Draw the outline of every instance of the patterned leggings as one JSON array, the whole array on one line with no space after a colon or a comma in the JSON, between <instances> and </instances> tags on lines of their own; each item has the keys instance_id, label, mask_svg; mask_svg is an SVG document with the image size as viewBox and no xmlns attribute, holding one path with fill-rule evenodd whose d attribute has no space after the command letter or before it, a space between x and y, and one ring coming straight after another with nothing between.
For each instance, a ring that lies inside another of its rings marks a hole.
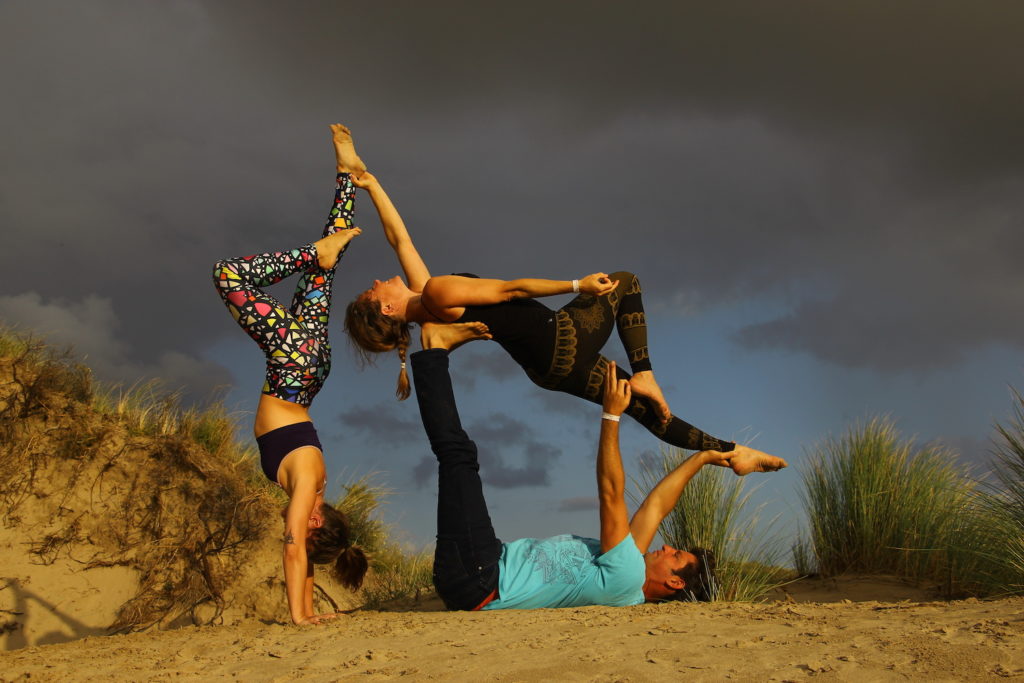
<instances>
[{"instance_id":1,"label":"patterned leggings","mask_svg":"<svg viewBox=\"0 0 1024 683\"><path fill-rule=\"evenodd\" d=\"M541 387L574 395L600 405L603 400L604 379L609 360L599 353L615 328L626 352L633 373L652 370L647 343L646 321L642 301L642 288L635 275L628 272L617 272L608 276L619 284L607 295L598 297L590 294L581 294L555 313L556 337L551 366L543 374L526 370L531 379ZM674 415L667 424L661 422L656 412L646 399L634 395L626 412L661 440L676 447L697 450L733 451L735 443L717 439ZM630 374L617 367L618 378L629 378Z\"/></svg>"},{"instance_id":2,"label":"patterned leggings","mask_svg":"<svg viewBox=\"0 0 1024 683\"><path fill-rule=\"evenodd\" d=\"M315 245L309 244L289 251L268 253L223 260L214 265L213 278L217 290L234 319L262 349L266 357L266 379L261 393L306 406L310 404L325 382L331 367L331 349L328 337L328 324L334 268L325 271L318 266ZM355 188L346 172L337 175L335 200L323 232L324 236L352 227ZM296 273L301 273L290 308L286 308L262 289Z\"/></svg>"}]
</instances>

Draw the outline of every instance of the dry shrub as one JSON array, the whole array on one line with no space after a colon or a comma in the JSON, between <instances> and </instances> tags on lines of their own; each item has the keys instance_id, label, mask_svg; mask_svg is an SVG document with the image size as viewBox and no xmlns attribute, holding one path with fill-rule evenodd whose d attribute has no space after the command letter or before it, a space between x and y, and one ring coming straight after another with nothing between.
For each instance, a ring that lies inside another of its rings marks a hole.
<instances>
[{"instance_id":1,"label":"dry shrub","mask_svg":"<svg viewBox=\"0 0 1024 683\"><path fill-rule=\"evenodd\" d=\"M25 527L35 561L43 565L67 560L86 568L120 566L136 570L139 578L136 594L119 607L113 631L216 621L231 603L269 619L283 614L284 592L279 566L280 547L272 539L288 497L261 474L253 447L240 445L235 436L236 422L221 404L183 409L175 395L162 392L156 382L141 383L127 389L95 387L87 368L29 338L0 333L0 523ZM362 598L377 600L416 596L430 585L429 557L404 553L388 539L390 529L377 518L378 507L389 492L365 477L347 485L337 507L349 516L354 542L368 553L372 567ZM338 607L323 588L333 584L321 573L318 597Z\"/></svg>"},{"instance_id":2,"label":"dry shrub","mask_svg":"<svg viewBox=\"0 0 1024 683\"><path fill-rule=\"evenodd\" d=\"M125 565L139 571L139 591L121 607L112 629L125 630L195 621L196 608L205 605L203 622L218 618L225 606L224 592L275 516L276 494L260 481L252 452L235 442L233 420L218 404L203 410L182 410L173 396L161 395L153 384L122 392L95 393L88 369L34 340L0 333L0 514L5 525L19 524L23 515L44 510L42 526L34 530L31 550L42 564L65 557L86 567Z\"/></svg>"}]
</instances>

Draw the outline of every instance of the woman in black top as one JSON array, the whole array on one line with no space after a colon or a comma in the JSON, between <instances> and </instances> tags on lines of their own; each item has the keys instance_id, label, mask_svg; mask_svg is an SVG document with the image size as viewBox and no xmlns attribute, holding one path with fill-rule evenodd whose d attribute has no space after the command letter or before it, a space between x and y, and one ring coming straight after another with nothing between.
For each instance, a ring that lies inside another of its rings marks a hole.
<instances>
[{"instance_id":1,"label":"woman in black top","mask_svg":"<svg viewBox=\"0 0 1024 683\"><path fill-rule=\"evenodd\" d=\"M575 280L520 279L508 281L479 278L469 274L432 277L414 245L402 219L375 176L366 171L352 183L368 191L379 214L386 235L409 282L398 276L375 284L350 303L346 312L346 331L365 354L397 350L402 363L397 392L401 400L410 394L405 362L410 337L409 322L485 323L490 337L499 343L539 386L579 396L600 405L602 401L605 371L610 361L599 352L615 328L626 351L633 375L617 369L620 378L629 380L633 397L626 412L666 443L685 449L745 453L743 469L760 472L769 468L766 454L715 438L672 415L653 374L647 346L645 318L639 281L631 272L597 273ZM555 312L536 298L574 292L580 295Z\"/></svg>"}]
</instances>

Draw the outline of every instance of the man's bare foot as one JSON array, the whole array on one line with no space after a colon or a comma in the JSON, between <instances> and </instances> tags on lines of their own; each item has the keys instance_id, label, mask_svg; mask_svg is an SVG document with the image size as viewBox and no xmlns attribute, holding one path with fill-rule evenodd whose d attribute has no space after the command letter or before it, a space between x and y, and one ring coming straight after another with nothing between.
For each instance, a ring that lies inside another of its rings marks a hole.
<instances>
[{"instance_id":1,"label":"man's bare foot","mask_svg":"<svg viewBox=\"0 0 1024 683\"><path fill-rule=\"evenodd\" d=\"M481 322L469 322L465 323L422 323L421 328L421 342L423 349L429 349L442 348L451 351L470 341L492 338L487 326Z\"/></svg>"},{"instance_id":2,"label":"man's bare foot","mask_svg":"<svg viewBox=\"0 0 1024 683\"><path fill-rule=\"evenodd\" d=\"M359 227L342 229L313 243L317 250L317 259L320 269L329 270L335 266L342 251L348 243L362 232Z\"/></svg>"},{"instance_id":3,"label":"man's bare foot","mask_svg":"<svg viewBox=\"0 0 1024 683\"><path fill-rule=\"evenodd\" d=\"M336 153L337 169L338 173L349 173L358 176L366 171L366 166L356 152L349 128L341 124L331 124L330 128L332 132L333 141Z\"/></svg>"},{"instance_id":4,"label":"man's bare foot","mask_svg":"<svg viewBox=\"0 0 1024 683\"><path fill-rule=\"evenodd\" d=\"M633 375L629 381L632 392L637 395L647 398L653 405L660 417L663 423L667 423L671 419L672 415L666 400L658 384L655 379L652 371L641 371Z\"/></svg>"},{"instance_id":5,"label":"man's bare foot","mask_svg":"<svg viewBox=\"0 0 1024 683\"><path fill-rule=\"evenodd\" d=\"M788 466L785 460L743 445L737 444L732 452L727 453L730 468L740 477L753 472L771 472L779 470Z\"/></svg>"}]
</instances>

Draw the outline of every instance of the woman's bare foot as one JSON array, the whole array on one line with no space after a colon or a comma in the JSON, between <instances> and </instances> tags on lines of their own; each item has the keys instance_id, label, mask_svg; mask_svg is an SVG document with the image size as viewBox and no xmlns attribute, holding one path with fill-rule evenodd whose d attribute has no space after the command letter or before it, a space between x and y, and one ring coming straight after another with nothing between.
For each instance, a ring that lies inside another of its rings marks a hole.
<instances>
[{"instance_id":1,"label":"woman's bare foot","mask_svg":"<svg viewBox=\"0 0 1024 683\"><path fill-rule=\"evenodd\" d=\"M629 381L632 392L637 395L645 397L653 404L663 423L667 423L671 419L672 415L666 400L658 384L655 379L652 371L641 371L633 375Z\"/></svg>"},{"instance_id":2,"label":"woman's bare foot","mask_svg":"<svg viewBox=\"0 0 1024 683\"><path fill-rule=\"evenodd\" d=\"M349 173L358 176L366 171L366 166L356 152L350 131L347 127L341 124L331 124L330 128L332 132L333 141L336 153L337 169L338 173Z\"/></svg>"},{"instance_id":3,"label":"woman's bare foot","mask_svg":"<svg viewBox=\"0 0 1024 683\"><path fill-rule=\"evenodd\" d=\"M424 349L442 348L451 351L470 341L492 338L487 326L481 322L469 322L465 323L421 323L421 344Z\"/></svg>"},{"instance_id":4,"label":"woman's bare foot","mask_svg":"<svg viewBox=\"0 0 1024 683\"><path fill-rule=\"evenodd\" d=\"M779 470L788 466L785 460L743 445L737 444L732 452L727 453L730 468L740 477L753 472L771 472Z\"/></svg>"},{"instance_id":5,"label":"woman's bare foot","mask_svg":"<svg viewBox=\"0 0 1024 683\"><path fill-rule=\"evenodd\" d=\"M320 269L329 270L335 266L341 253L348 243L357 236L361 234L361 229L356 227L340 230L313 243L317 250L317 259Z\"/></svg>"}]
</instances>

